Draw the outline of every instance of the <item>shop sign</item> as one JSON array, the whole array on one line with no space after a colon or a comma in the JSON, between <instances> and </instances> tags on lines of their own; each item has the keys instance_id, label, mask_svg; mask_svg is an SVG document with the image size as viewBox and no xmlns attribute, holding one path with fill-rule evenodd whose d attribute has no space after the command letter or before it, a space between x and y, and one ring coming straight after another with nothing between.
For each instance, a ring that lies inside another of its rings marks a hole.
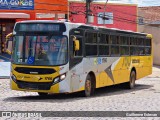
<instances>
[{"instance_id":1,"label":"shop sign","mask_svg":"<svg viewBox=\"0 0 160 120\"><path fill-rule=\"evenodd\" d=\"M34 0L0 0L0 9L7 10L34 10Z\"/></svg>"}]
</instances>

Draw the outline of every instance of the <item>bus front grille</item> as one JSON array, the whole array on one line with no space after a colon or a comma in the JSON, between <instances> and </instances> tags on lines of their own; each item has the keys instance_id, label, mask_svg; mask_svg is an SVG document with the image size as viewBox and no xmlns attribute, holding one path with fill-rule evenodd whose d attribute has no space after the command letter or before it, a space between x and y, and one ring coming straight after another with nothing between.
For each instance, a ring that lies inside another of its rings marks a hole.
<instances>
[{"instance_id":1,"label":"bus front grille","mask_svg":"<svg viewBox=\"0 0 160 120\"><path fill-rule=\"evenodd\" d=\"M23 89L36 90L50 90L50 88L52 84L51 82L40 82L42 83L38 82L26 82L17 80L16 82L19 88Z\"/></svg>"},{"instance_id":2,"label":"bus front grille","mask_svg":"<svg viewBox=\"0 0 160 120\"><path fill-rule=\"evenodd\" d=\"M15 70L16 71L19 73L30 74L52 74L56 72L54 69L50 68L34 68L20 67L16 67Z\"/></svg>"}]
</instances>

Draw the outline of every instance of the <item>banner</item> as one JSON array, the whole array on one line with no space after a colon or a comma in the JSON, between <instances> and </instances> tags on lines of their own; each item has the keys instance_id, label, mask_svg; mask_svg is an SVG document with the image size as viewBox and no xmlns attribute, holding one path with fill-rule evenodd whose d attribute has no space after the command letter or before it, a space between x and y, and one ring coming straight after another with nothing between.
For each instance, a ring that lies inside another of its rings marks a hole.
<instances>
[{"instance_id":1,"label":"banner","mask_svg":"<svg viewBox=\"0 0 160 120\"><path fill-rule=\"evenodd\" d=\"M0 9L7 10L34 10L34 0L0 0Z\"/></svg>"},{"instance_id":2,"label":"banner","mask_svg":"<svg viewBox=\"0 0 160 120\"><path fill-rule=\"evenodd\" d=\"M21 118L34 118L38 119L48 117L146 117L156 118L160 117L160 111L0 111L0 119L2 116L2 119L9 119L16 118L14 119Z\"/></svg>"}]
</instances>

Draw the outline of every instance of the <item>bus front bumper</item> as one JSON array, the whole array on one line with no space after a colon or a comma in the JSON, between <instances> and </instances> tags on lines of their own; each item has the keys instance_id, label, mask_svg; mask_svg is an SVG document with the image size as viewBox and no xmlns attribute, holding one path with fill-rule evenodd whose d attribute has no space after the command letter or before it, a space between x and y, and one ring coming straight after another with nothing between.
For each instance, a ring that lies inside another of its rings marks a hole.
<instances>
[{"instance_id":1,"label":"bus front bumper","mask_svg":"<svg viewBox=\"0 0 160 120\"><path fill-rule=\"evenodd\" d=\"M52 85L49 81L48 84L46 81L45 83L41 82L36 82L38 83L20 81L16 81L12 79L10 80L11 84L11 89L13 90L24 91L37 92L52 93L60 93L59 83L53 84Z\"/></svg>"}]
</instances>

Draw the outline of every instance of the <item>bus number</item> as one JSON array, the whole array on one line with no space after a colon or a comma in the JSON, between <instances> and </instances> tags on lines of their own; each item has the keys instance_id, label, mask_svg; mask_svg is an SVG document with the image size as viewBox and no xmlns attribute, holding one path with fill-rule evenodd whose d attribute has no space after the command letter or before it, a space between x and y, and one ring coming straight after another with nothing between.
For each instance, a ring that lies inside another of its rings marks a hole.
<instances>
[{"instance_id":1,"label":"bus number","mask_svg":"<svg viewBox=\"0 0 160 120\"><path fill-rule=\"evenodd\" d=\"M52 77L45 77L45 80L53 80Z\"/></svg>"}]
</instances>

